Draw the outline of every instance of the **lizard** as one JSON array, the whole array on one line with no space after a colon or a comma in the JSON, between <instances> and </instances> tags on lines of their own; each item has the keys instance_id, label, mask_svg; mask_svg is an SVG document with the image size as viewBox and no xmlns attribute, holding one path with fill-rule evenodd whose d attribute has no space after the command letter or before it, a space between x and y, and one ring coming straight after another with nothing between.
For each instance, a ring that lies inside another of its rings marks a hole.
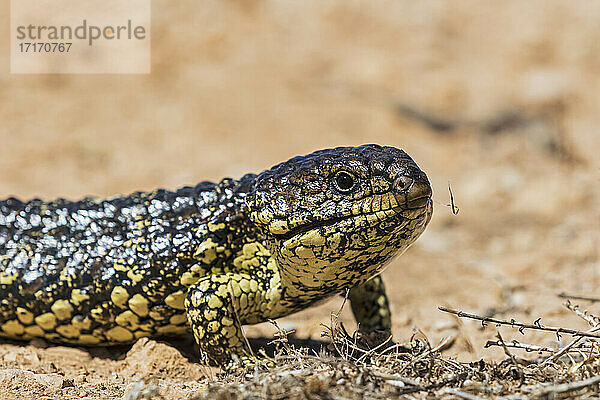
<instances>
[{"instance_id":1,"label":"lizard","mask_svg":"<svg viewBox=\"0 0 600 400\"><path fill-rule=\"evenodd\" d=\"M33 199L25 202L12 197L0 202L0 337L23 340L39 337L48 341L78 345L110 345L134 342L137 338L186 335L192 332L200 350L210 362L228 372L260 362L248 345L241 327L293 314L346 290L360 331L391 330L389 303L380 274L390 260L404 252L419 236L430 221L433 209L431 187L427 177L407 153L397 148L372 144L354 147L337 147L294 157L259 174L247 174L239 179L226 178L217 183L205 182L171 191L163 189L103 199L88 197L78 201Z\"/></svg>"}]
</instances>

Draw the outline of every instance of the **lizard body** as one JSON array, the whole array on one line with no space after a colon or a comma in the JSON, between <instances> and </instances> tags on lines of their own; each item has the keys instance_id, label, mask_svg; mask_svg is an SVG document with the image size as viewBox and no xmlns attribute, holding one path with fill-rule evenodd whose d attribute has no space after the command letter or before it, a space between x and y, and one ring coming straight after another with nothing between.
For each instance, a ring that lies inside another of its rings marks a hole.
<instances>
[{"instance_id":1,"label":"lizard body","mask_svg":"<svg viewBox=\"0 0 600 400\"><path fill-rule=\"evenodd\" d=\"M243 337L242 326L288 315L350 288L352 310L363 330L391 329L388 302L379 274L391 259L404 251L424 230L432 214L431 189L426 176L406 153L393 147L366 145L323 150L284 162L260 174L248 174L237 180L225 179L218 183L205 182L175 191L159 190L100 200L89 198L74 202L61 199L49 203L38 199L22 202L13 198L0 201L0 336L26 340L39 336L50 341L89 345L106 345L132 342L138 338L179 335L192 331L200 348L210 360L226 369L257 362Z\"/></svg>"}]
</instances>

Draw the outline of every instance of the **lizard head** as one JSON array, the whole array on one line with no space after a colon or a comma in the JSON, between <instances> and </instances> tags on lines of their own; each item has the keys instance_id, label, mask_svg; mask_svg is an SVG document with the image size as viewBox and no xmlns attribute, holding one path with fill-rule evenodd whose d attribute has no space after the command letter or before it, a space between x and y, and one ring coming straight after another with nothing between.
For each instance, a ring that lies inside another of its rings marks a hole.
<instances>
[{"instance_id":1,"label":"lizard head","mask_svg":"<svg viewBox=\"0 0 600 400\"><path fill-rule=\"evenodd\" d=\"M405 152L397 148L374 145L364 145L359 147L342 147L318 151L308 155L293 158L257 175L253 191L246 197L251 219L265 235L271 252L278 264L283 285L302 295L313 293L334 293L361 283L380 273L388 262L408 248L424 230L432 215L431 187L425 174Z\"/></svg>"}]
</instances>

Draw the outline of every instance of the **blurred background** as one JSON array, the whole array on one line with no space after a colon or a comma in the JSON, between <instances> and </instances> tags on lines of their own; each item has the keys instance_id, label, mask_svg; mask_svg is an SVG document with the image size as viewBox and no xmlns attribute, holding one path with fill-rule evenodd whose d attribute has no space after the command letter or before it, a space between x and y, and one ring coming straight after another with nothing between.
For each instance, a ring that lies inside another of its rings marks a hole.
<instances>
[{"instance_id":1,"label":"blurred background","mask_svg":"<svg viewBox=\"0 0 600 400\"><path fill-rule=\"evenodd\" d=\"M483 344L496 333L493 327L483 331L478 323L461 322L436 310L438 306L449 306L500 318L537 319L585 330L586 326L566 311L556 293L599 295L600 264L600 2L582 1L353 1L310 1L206 0L201 2L156 0L152 2L152 73L148 75L9 75L9 1L0 5L0 23L5 33L0 41L0 197L41 198L101 196L165 187L171 189L201 181L261 171L292 156L332 146L377 143L404 148L428 174L434 187L435 211L431 225L419 241L384 273L394 312L394 335L401 342L419 328L433 343L450 334L457 340L449 352L469 361L483 355L495 357L498 350L483 350ZM317 308L283 319L282 327L296 329L298 337L317 336L342 301L335 299ZM248 328L250 335L272 335L271 325ZM460 212L454 216L449 206L449 183ZM347 326L353 326L348 309L343 313ZM506 340L519 334L509 329L503 332Z\"/></svg>"}]
</instances>

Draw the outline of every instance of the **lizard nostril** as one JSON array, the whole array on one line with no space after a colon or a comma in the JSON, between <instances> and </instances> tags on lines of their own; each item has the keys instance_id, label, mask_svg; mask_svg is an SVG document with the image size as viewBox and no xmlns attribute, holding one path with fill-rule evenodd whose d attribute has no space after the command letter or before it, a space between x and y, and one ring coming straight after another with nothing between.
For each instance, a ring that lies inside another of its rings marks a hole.
<instances>
[{"instance_id":1,"label":"lizard nostril","mask_svg":"<svg viewBox=\"0 0 600 400\"><path fill-rule=\"evenodd\" d=\"M403 191L409 189L413 182L413 179L407 176L403 175L399 177L394 181L394 189L398 191Z\"/></svg>"}]
</instances>

